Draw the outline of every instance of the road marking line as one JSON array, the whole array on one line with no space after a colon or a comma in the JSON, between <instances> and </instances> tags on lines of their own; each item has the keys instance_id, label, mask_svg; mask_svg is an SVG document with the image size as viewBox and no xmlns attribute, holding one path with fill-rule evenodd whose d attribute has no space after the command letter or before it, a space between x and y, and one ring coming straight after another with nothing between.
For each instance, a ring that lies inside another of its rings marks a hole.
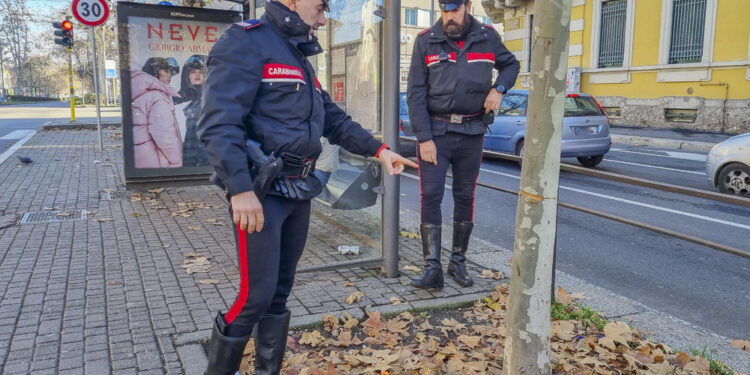
<instances>
[{"instance_id":1,"label":"road marking line","mask_svg":"<svg viewBox=\"0 0 750 375\"><path fill-rule=\"evenodd\" d=\"M11 155L36 134L36 130L30 130L32 131L28 134L22 139L18 141L9 149L2 154L0 156L0 164L1 164L7 160Z\"/></svg>"},{"instance_id":2,"label":"road marking line","mask_svg":"<svg viewBox=\"0 0 750 375\"><path fill-rule=\"evenodd\" d=\"M1 137L0 136L0 140L15 140L22 139L26 136L31 132L34 132L34 130L26 129L28 130L16 130Z\"/></svg>"},{"instance_id":3,"label":"road marking line","mask_svg":"<svg viewBox=\"0 0 750 375\"><path fill-rule=\"evenodd\" d=\"M655 151L665 153L668 155L662 155L651 153L632 151L616 148L611 148L610 151L643 155L658 157L669 158L694 161L705 162L707 158L707 155L688 153L683 152L665 151Z\"/></svg>"},{"instance_id":4,"label":"road marking line","mask_svg":"<svg viewBox=\"0 0 750 375\"><path fill-rule=\"evenodd\" d=\"M655 168L673 171L693 174L704 175L705 175L705 172L690 171L679 169L664 167L638 163L629 162L609 159L605 159L606 162L610 162L626 164L631 165Z\"/></svg>"},{"instance_id":5,"label":"road marking line","mask_svg":"<svg viewBox=\"0 0 750 375\"><path fill-rule=\"evenodd\" d=\"M671 209L634 201L626 199L613 197L605 195L560 185L560 189L562 189L595 196L602 198L609 199L621 202L671 213L716 223L732 226L743 229L750 230L750 226L713 218L706 216ZM520 176L516 176L500 172L489 170L482 168L481 171L500 175L520 180Z\"/></svg>"}]
</instances>

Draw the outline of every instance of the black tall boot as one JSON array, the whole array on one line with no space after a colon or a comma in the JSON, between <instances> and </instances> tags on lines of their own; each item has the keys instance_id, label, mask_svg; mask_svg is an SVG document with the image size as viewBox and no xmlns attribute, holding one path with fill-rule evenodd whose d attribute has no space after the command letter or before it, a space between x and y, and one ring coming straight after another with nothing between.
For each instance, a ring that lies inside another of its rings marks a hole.
<instances>
[{"instance_id":1,"label":"black tall boot","mask_svg":"<svg viewBox=\"0 0 750 375\"><path fill-rule=\"evenodd\" d=\"M281 368L286 347L287 337L290 321L291 312L287 311L279 315L264 314L256 326L254 338L255 344L255 375L276 375L280 374Z\"/></svg>"},{"instance_id":2,"label":"black tall boot","mask_svg":"<svg viewBox=\"0 0 750 375\"><path fill-rule=\"evenodd\" d=\"M226 326L223 316L220 312L216 318L214 326L209 343L208 365L203 375L234 375L238 372L245 348L250 336L238 337L225 336L223 331Z\"/></svg>"},{"instance_id":3,"label":"black tall boot","mask_svg":"<svg viewBox=\"0 0 750 375\"><path fill-rule=\"evenodd\" d=\"M467 274L465 263L466 259L465 255L467 250L470 237L473 227L473 222L454 222L453 241L453 246L450 261L447 272L449 276L452 276L457 283L464 287L471 287L473 284L473 279Z\"/></svg>"},{"instance_id":4,"label":"black tall boot","mask_svg":"<svg viewBox=\"0 0 750 375\"><path fill-rule=\"evenodd\" d=\"M441 226L437 226L430 224L422 224L420 227L423 249L423 253L426 264L422 277L414 281L413 285L418 288L427 289L442 289L444 286L443 272L440 260L441 254Z\"/></svg>"}]
</instances>

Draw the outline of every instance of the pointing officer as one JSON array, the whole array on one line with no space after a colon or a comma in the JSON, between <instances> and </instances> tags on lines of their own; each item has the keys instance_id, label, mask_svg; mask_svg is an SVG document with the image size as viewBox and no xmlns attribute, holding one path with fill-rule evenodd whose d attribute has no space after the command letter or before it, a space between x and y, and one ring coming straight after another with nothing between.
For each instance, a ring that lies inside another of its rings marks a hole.
<instances>
[{"instance_id":1,"label":"pointing officer","mask_svg":"<svg viewBox=\"0 0 750 375\"><path fill-rule=\"evenodd\" d=\"M232 25L215 44L207 60L207 73L203 89L203 104L198 133L205 146L208 160L215 170L212 180L226 190L235 227L241 276L239 296L226 314L218 313L209 344L209 356L206 374L236 374L251 332L255 335L255 370L257 374L279 374L285 349L290 316L286 303L294 281L296 267L306 241L310 215L310 200L321 192L321 183L313 174L315 159L321 152L320 136L352 152L379 158L390 174L400 174L406 165L416 168L416 164L390 151L335 105L316 79L315 70L307 58L323 51L314 32L326 23L327 0L275 0L267 3L264 17Z\"/></svg>"},{"instance_id":2,"label":"pointing officer","mask_svg":"<svg viewBox=\"0 0 750 375\"><path fill-rule=\"evenodd\" d=\"M514 55L508 51L492 26L482 24L469 14L471 0L439 0L442 19L418 35L413 51L408 82L407 98L410 120L418 141L417 155L420 169L421 201L421 234L426 265L422 277L413 282L416 287L426 289L443 289L444 283L441 261L441 229L442 221L441 206L448 164L452 165L453 178L454 220L452 252L447 272L460 285L466 287L473 285L473 279L466 273L465 255L473 225L474 192L481 162L486 125L493 120L493 111L499 108L504 93L515 83L519 70L519 64ZM498 69L497 79L492 83L493 68Z\"/></svg>"}]
</instances>

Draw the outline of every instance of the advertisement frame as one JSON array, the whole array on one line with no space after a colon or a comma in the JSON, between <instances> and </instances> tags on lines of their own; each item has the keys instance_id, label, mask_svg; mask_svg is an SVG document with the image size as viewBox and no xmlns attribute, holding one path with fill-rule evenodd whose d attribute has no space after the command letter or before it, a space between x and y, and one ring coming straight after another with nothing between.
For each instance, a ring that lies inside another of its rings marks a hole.
<instances>
[{"instance_id":1,"label":"advertisement frame","mask_svg":"<svg viewBox=\"0 0 750 375\"><path fill-rule=\"evenodd\" d=\"M157 19L163 21L187 20L191 21L225 23L228 28L234 23L242 20L242 13L238 11L144 4L128 2L117 2L117 21L119 32L120 69L122 102L123 140L123 154L126 185L158 183L162 186L171 183L175 185L194 184L209 184L208 177L213 171L212 166L185 166L165 168L135 168L134 145L134 132L131 79L129 79L131 70L130 61L131 52L130 31L130 17Z\"/></svg>"}]
</instances>

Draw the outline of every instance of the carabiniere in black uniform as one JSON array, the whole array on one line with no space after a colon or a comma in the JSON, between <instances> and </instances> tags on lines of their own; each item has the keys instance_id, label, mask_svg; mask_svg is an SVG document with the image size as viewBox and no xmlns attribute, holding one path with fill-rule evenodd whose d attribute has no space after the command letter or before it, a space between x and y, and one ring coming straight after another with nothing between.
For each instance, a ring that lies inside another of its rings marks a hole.
<instances>
[{"instance_id":1,"label":"carabiniere in black uniform","mask_svg":"<svg viewBox=\"0 0 750 375\"><path fill-rule=\"evenodd\" d=\"M442 215L441 207L448 165L452 164L453 179L454 221L452 254L447 273L462 286L471 286L474 282L465 270L465 257L473 224L474 193L481 162L485 132L486 132L483 103L492 89L503 93L513 86L519 71L519 63L513 54L507 50L493 26L481 24L469 15L470 26L460 40L452 40L444 33L442 19L420 33L416 40L410 68L407 97L410 121L419 142L434 141L437 152L437 165L422 160L418 147L421 193L421 233L426 264L422 277L414 282L415 287L443 289L444 283L440 260ZM463 4L465 0L440 0L441 6L449 4L453 10ZM493 68L498 69L497 79L492 83Z\"/></svg>"},{"instance_id":2,"label":"carabiniere in black uniform","mask_svg":"<svg viewBox=\"0 0 750 375\"><path fill-rule=\"evenodd\" d=\"M203 105L198 134L206 147L208 160L215 170L213 181L226 190L228 198L241 192L254 191L262 203L265 222L261 232L248 233L235 226L241 275L239 296L226 314L218 313L210 341L209 363L205 374L234 374L238 369L243 352L252 332L255 336L256 351L255 368L257 374L278 374L281 368L290 316L286 303L294 281L295 270L306 240L310 213L310 199L321 193L321 184L313 174L314 160L321 151L321 135L352 152L375 157L385 147L332 102L328 94L322 90L307 57L320 53L322 49L315 37L309 38L310 27L279 1L267 2L265 15L259 20L245 21L234 25L216 42L209 56L206 81L203 91ZM265 168L264 160L247 161L254 142L262 151L261 158L283 160L283 167L275 169L275 162L267 165L273 172L262 186L268 189L264 199L258 183Z\"/></svg>"}]
</instances>

